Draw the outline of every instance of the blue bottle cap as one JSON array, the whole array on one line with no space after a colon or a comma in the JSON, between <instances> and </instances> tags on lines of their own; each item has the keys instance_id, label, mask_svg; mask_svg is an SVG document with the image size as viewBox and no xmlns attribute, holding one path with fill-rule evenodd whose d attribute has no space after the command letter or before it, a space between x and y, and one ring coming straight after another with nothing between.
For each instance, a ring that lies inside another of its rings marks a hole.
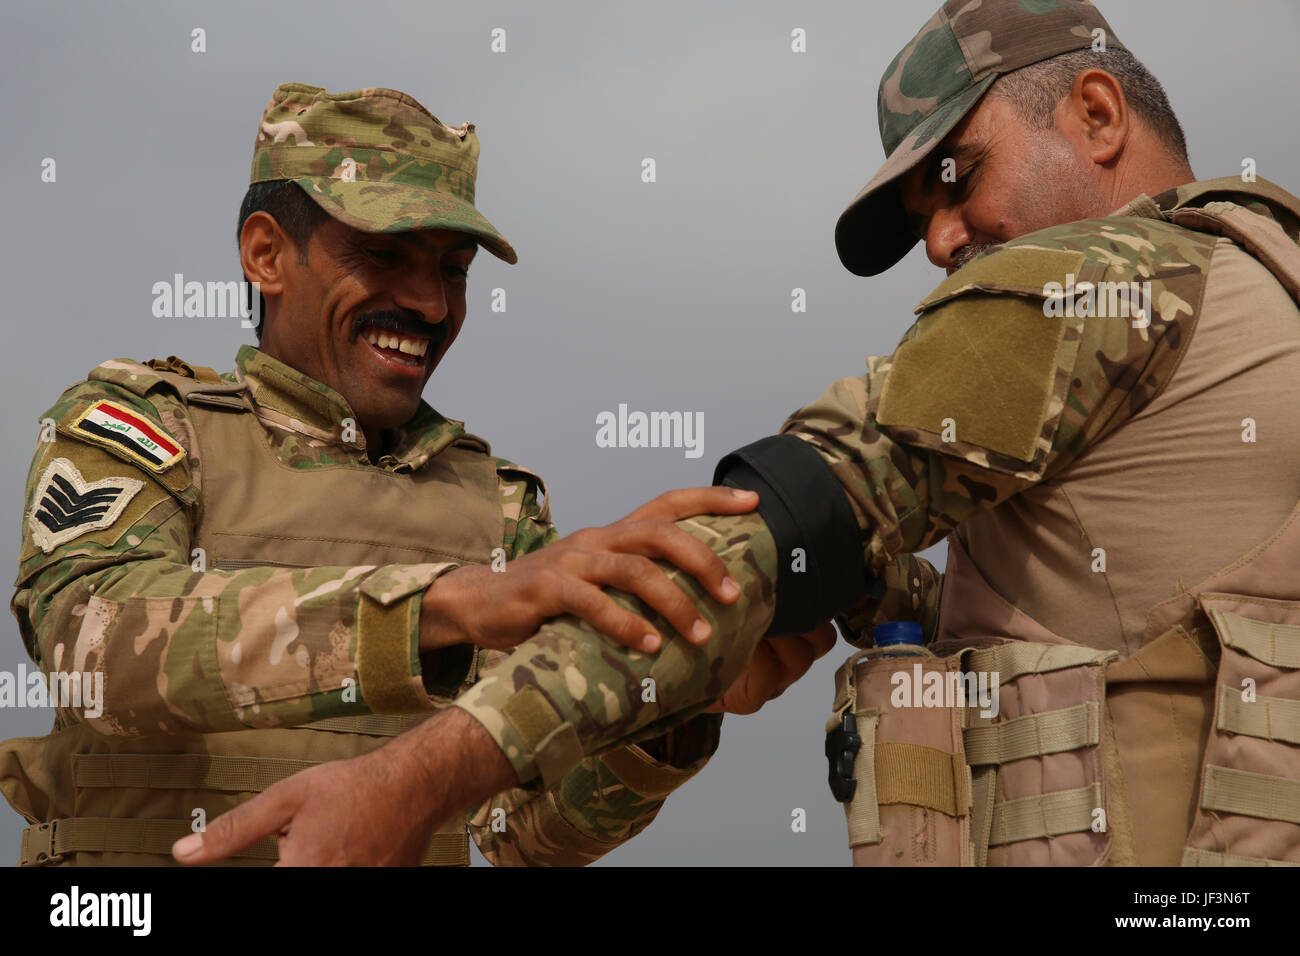
<instances>
[{"instance_id":1,"label":"blue bottle cap","mask_svg":"<svg viewBox=\"0 0 1300 956\"><path fill-rule=\"evenodd\" d=\"M873 639L876 647L880 647L903 644L924 645L923 632L920 624L912 621L891 621L876 625L873 631Z\"/></svg>"}]
</instances>

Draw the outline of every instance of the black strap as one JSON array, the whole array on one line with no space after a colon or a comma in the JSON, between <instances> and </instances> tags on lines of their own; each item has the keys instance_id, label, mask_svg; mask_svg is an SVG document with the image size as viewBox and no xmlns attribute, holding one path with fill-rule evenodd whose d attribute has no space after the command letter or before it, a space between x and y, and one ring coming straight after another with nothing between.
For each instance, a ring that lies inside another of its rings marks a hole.
<instances>
[{"instance_id":1,"label":"black strap","mask_svg":"<svg viewBox=\"0 0 1300 956\"><path fill-rule=\"evenodd\" d=\"M805 633L859 601L867 594L870 575L864 565L859 529L846 492L821 453L814 446L790 434L764 438L724 456L716 468L713 483L755 491L761 496L758 511L775 539L778 558L777 605L767 636ZM796 548L803 550L804 571L795 570Z\"/></svg>"}]
</instances>

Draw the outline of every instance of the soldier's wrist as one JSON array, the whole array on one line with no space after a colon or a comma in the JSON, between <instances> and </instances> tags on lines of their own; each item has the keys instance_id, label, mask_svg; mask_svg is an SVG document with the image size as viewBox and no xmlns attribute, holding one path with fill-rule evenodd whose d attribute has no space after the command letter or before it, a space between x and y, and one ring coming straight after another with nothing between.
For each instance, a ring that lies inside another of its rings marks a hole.
<instances>
[{"instance_id":1,"label":"soldier's wrist","mask_svg":"<svg viewBox=\"0 0 1300 956\"><path fill-rule=\"evenodd\" d=\"M419 651L425 653L468 641L468 636L459 619L459 609L465 605L460 596L456 574L463 568L457 568L441 575L428 585L421 600L419 616Z\"/></svg>"},{"instance_id":2,"label":"soldier's wrist","mask_svg":"<svg viewBox=\"0 0 1300 956\"><path fill-rule=\"evenodd\" d=\"M389 746L401 749L404 763L412 773L418 773L424 781L440 822L452 814L470 809L489 797L519 784L518 776L493 737L476 718L458 708L451 707L393 741Z\"/></svg>"}]
</instances>

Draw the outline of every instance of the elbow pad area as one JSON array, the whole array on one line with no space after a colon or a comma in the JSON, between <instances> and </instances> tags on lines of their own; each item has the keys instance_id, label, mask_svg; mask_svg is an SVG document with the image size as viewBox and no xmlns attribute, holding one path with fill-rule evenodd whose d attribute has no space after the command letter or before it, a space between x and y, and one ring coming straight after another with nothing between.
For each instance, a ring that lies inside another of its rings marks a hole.
<instances>
[{"instance_id":1,"label":"elbow pad area","mask_svg":"<svg viewBox=\"0 0 1300 956\"><path fill-rule=\"evenodd\" d=\"M805 633L867 596L870 575L864 565L858 525L845 490L817 448L793 435L777 435L758 440L723 457L715 470L714 483L759 493L759 511L775 540L778 563L775 615L765 637ZM803 550L802 562L796 550Z\"/></svg>"}]
</instances>

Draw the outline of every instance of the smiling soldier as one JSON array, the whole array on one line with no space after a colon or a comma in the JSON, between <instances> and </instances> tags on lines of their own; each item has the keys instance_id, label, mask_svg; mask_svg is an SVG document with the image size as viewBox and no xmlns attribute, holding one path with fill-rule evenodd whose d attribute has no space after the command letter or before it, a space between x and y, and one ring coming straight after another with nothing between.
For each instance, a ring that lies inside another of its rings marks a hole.
<instances>
[{"instance_id":1,"label":"smiling soldier","mask_svg":"<svg viewBox=\"0 0 1300 956\"><path fill-rule=\"evenodd\" d=\"M691 514L749 512L756 497L713 487L664 495L616 524L557 540L540 480L422 402L421 392L465 321L467 273L480 245L511 264L516 252L473 204L479 143L472 124L448 128L408 95L379 87L338 94L297 83L278 87L262 118L239 222L240 265L268 301L258 348L242 346L228 375L172 359L104 362L45 413L56 425L39 445L29 478L15 611L28 651L47 673L73 669L103 676L104 695L96 710L62 708L52 735L0 745L0 789L32 825L23 832L22 863L164 864L176 840L298 769L370 752L452 701L488 664L553 616L571 613L642 652L661 645L654 626L604 595L601 586L624 588L699 642L710 637L690 598L651 561L665 558L726 604L740 592L710 548L672 523ZM519 792L478 809L473 836L493 862L582 863L600 856L649 825L667 794L697 772L717 746L721 716L711 712L660 736L583 762L548 791ZM812 660L807 649L752 670L732 698L752 709L793 679L784 662ZM423 842L414 858L433 865L468 863L466 821L459 818ZM269 838L237 854L246 865L277 860L277 842Z\"/></svg>"}]
</instances>

